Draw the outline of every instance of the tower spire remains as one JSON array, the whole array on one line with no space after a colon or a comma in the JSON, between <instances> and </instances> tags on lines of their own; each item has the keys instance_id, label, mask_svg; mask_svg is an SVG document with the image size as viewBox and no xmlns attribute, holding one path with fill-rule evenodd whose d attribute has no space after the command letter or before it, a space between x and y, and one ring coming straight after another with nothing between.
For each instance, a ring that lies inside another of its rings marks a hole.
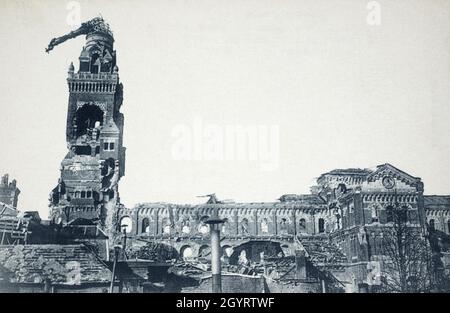
<instances>
[{"instance_id":1,"label":"tower spire remains","mask_svg":"<svg viewBox=\"0 0 450 313\"><path fill-rule=\"evenodd\" d=\"M86 43L80 52L78 72L72 62L69 67L67 80L69 91L69 97L66 130L66 137L68 152L61 164L61 174L57 187L52 190L50 200L51 217L56 222L67 223L76 219L82 219L97 223L111 236L116 229L115 213L120 202L118 191L118 182L125 172L125 149L123 145L123 136L124 118L120 110L123 99L123 87L120 83L116 58L116 52L113 47L114 39L108 24L100 16L81 24L78 29L60 37L52 39L46 50L48 52L58 45L69 39L82 35L86 35Z\"/></svg>"}]
</instances>

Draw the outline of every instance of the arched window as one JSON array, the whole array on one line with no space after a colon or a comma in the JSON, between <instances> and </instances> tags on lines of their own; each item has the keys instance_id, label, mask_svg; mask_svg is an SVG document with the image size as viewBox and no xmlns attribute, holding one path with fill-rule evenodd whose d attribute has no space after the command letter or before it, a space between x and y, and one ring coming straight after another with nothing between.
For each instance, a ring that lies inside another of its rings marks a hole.
<instances>
[{"instance_id":1,"label":"arched window","mask_svg":"<svg viewBox=\"0 0 450 313\"><path fill-rule=\"evenodd\" d=\"M186 245L181 248L180 253L183 259L189 259L193 257L193 250L190 246Z\"/></svg>"},{"instance_id":2,"label":"arched window","mask_svg":"<svg viewBox=\"0 0 450 313\"><path fill-rule=\"evenodd\" d=\"M202 216L200 219L200 221L197 227L197 230L200 234L205 235L209 234L209 226L210 225L206 224L206 220L207 221L209 217L207 216Z\"/></svg>"},{"instance_id":3,"label":"arched window","mask_svg":"<svg viewBox=\"0 0 450 313\"><path fill-rule=\"evenodd\" d=\"M241 228L240 226L241 232L241 234L246 235L249 233L248 226L248 221L245 217L243 220L242 218L241 224Z\"/></svg>"},{"instance_id":4,"label":"arched window","mask_svg":"<svg viewBox=\"0 0 450 313\"><path fill-rule=\"evenodd\" d=\"M125 216L120 219L120 229L122 233L125 228L126 233L131 233L132 229L132 221L130 217L129 216Z\"/></svg>"},{"instance_id":5,"label":"arched window","mask_svg":"<svg viewBox=\"0 0 450 313\"><path fill-rule=\"evenodd\" d=\"M238 264L246 266L250 265L249 264L249 260L247 258L247 254L245 249L243 250L241 250L238 258Z\"/></svg>"},{"instance_id":6,"label":"arched window","mask_svg":"<svg viewBox=\"0 0 450 313\"><path fill-rule=\"evenodd\" d=\"M222 252L223 256L225 256L229 258L229 256L230 258L233 252L233 248L231 246L227 245L226 245L222 247Z\"/></svg>"},{"instance_id":7,"label":"arched window","mask_svg":"<svg viewBox=\"0 0 450 313\"><path fill-rule=\"evenodd\" d=\"M435 229L435 221L434 219L430 219L429 222L429 226L430 230L434 231Z\"/></svg>"},{"instance_id":8,"label":"arched window","mask_svg":"<svg viewBox=\"0 0 450 313\"><path fill-rule=\"evenodd\" d=\"M406 206L402 206L399 211L399 216L400 222L405 223L407 222L408 218L408 207Z\"/></svg>"},{"instance_id":9,"label":"arched window","mask_svg":"<svg viewBox=\"0 0 450 313\"><path fill-rule=\"evenodd\" d=\"M386 206L386 222L389 223L394 221L394 208L392 206L388 206L387 208Z\"/></svg>"},{"instance_id":10,"label":"arched window","mask_svg":"<svg viewBox=\"0 0 450 313\"><path fill-rule=\"evenodd\" d=\"M340 214L337 214L335 215L336 219L336 229L339 230L342 228L341 221L342 218Z\"/></svg>"},{"instance_id":11,"label":"arched window","mask_svg":"<svg viewBox=\"0 0 450 313\"><path fill-rule=\"evenodd\" d=\"M98 53L94 53L91 58L90 71L91 73L95 74L99 73L101 63L99 57Z\"/></svg>"},{"instance_id":12,"label":"arched window","mask_svg":"<svg viewBox=\"0 0 450 313\"><path fill-rule=\"evenodd\" d=\"M450 233L450 220L448 220L447 223L447 227L448 229L447 228L449 235Z\"/></svg>"},{"instance_id":13,"label":"arched window","mask_svg":"<svg viewBox=\"0 0 450 313\"><path fill-rule=\"evenodd\" d=\"M306 231L306 220L303 218L302 217L299 221L299 232L305 233Z\"/></svg>"},{"instance_id":14,"label":"arched window","mask_svg":"<svg viewBox=\"0 0 450 313\"><path fill-rule=\"evenodd\" d=\"M141 233L149 233L149 220L148 218L144 218L142 221L142 226Z\"/></svg>"},{"instance_id":15,"label":"arched window","mask_svg":"<svg viewBox=\"0 0 450 313\"><path fill-rule=\"evenodd\" d=\"M266 234L269 232L268 226L268 222L267 218L263 218L263 220L261 222L261 233Z\"/></svg>"},{"instance_id":16,"label":"arched window","mask_svg":"<svg viewBox=\"0 0 450 313\"><path fill-rule=\"evenodd\" d=\"M205 235L209 233L209 225L203 223L199 225L198 230L201 234Z\"/></svg>"},{"instance_id":17,"label":"arched window","mask_svg":"<svg viewBox=\"0 0 450 313\"><path fill-rule=\"evenodd\" d=\"M323 218L319 218L318 223L318 232L320 233L324 233L325 231L325 222Z\"/></svg>"},{"instance_id":18,"label":"arched window","mask_svg":"<svg viewBox=\"0 0 450 313\"><path fill-rule=\"evenodd\" d=\"M336 189L337 197L344 195L347 191L347 188L345 184L344 183L340 183Z\"/></svg>"},{"instance_id":19,"label":"arched window","mask_svg":"<svg viewBox=\"0 0 450 313\"><path fill-rule=\"evenodd\" d=\"M171 227L170 220L167 218L163 218L162 223L162 232L163 234L167 234L167 235L171 233Z\"/></svg>"},{"instance_id":20,"label":"arched window","mask_svg":"<svg viewBox=\"0 0 450 313\"><path fill-rule=\"evenodd\" d=\"M280 222L279 228L280 230L280 234L286 234L288 233L288 229L287 220L286 218L282 218Z\"/></svg>"},{"instance_id":21,"label":"arched window","mask_svg":"<svg viewBox=\"0 0 450 313\"><path fill-rule=\"evenodd\" d=\"M189 234L191 231L190 225L190 221L188 220L184 220L182 223L182 233L187 234Z\"/></svg>"},{"instance_id":22,"label":"arched window","mask_svg":"<svg viewBox=\"0 0 450 313\"><path fill-rule=\"evenodd\" d=\"M223 219L224 223L223 222L222 227L221 231L223 235L228 235L229 233L229 223L228 218L225 218Z\"/></svg>"}]
</instances>

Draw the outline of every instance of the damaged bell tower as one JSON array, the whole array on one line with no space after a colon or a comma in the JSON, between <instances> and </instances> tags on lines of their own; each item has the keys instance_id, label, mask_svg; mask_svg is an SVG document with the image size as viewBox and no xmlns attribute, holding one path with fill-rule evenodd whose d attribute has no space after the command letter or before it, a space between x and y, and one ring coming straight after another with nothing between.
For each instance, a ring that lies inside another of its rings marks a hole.
<instances>
[{"instance_id":1,"label":"damaged bell tower","mask_svg":"<svg viewBox=\"0 0 450 313\"><path fill-rule=\"evenodd\" d=\"M52 39L46 51L50 51L57 45L69 39L82 35L86 35L86 42L79 57L79 67L77 72L72 62L70 65L67 79L69 90L66 137L68 152L61 164L61 176L57 186L52 192L50 198L51 217L56 223L70 222L76 219L88 220L98 224L109 234L114 233L116 223L114 219L115 213L120 202L118 191L118 181L124 175L125 167L125 149L123 145L123 134L124 118L120 110L123 99L123 86L119 81L118 68L116 61L116 52L113 48L114 38L109 26L100 16L82 24L77 30L63 36Z\"/></svg>"}]
</instances>

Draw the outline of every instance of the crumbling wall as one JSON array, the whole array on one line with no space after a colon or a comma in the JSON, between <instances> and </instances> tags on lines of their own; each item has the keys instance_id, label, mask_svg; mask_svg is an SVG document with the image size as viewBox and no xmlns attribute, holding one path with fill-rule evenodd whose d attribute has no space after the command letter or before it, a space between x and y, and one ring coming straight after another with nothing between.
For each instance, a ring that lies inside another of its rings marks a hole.
<instances>
[{"instance_id":1,"label":"crumbling wall","mask_svg":"<svg viewBox=\"0 0 450 313\"><path fill-rule=\"evenodd\" d=\"M262 293L267 292L263 276L250 276L238 274L222 274L222 293ZM211 293L212 289L211 281L211 277L205 277L200 283L198 287L192 288L187 288L181 291L183 292L202 293Z\"/></svg>"},{"instance_id":2,"label":"crumbling wall","mask_svg":"<svg viewBox=\"0 0 450 313\"><path fill-rule=\"evenodd\" d=\"M315 280L309 281L298 281L300 280L286 282L280 281L276 281L268 279L266 280L268 292L273 293L321 293L321 283Z\"/></svg>"}]
</instances>

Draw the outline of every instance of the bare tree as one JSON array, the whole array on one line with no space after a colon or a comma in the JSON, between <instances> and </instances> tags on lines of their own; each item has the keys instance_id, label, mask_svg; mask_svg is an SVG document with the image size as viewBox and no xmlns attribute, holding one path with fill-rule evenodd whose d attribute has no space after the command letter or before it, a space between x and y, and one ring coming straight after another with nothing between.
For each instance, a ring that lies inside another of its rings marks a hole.
<instances>
[{"instance_id":1,"label":"bare tree","mask_svg":"<svg viewBox=\"0 0 450 313\"><path fill-rule=\"evenodd\" d=\"M426 235L420 226L408 222L408 208L397 204L390 207L388 214L388 219L390 226L386 227L384 232L382 241L385 258L381 268L382 291L387 292L414 293L431 291L434 283L433 254Z\"/></svg>"}]
</instances>

